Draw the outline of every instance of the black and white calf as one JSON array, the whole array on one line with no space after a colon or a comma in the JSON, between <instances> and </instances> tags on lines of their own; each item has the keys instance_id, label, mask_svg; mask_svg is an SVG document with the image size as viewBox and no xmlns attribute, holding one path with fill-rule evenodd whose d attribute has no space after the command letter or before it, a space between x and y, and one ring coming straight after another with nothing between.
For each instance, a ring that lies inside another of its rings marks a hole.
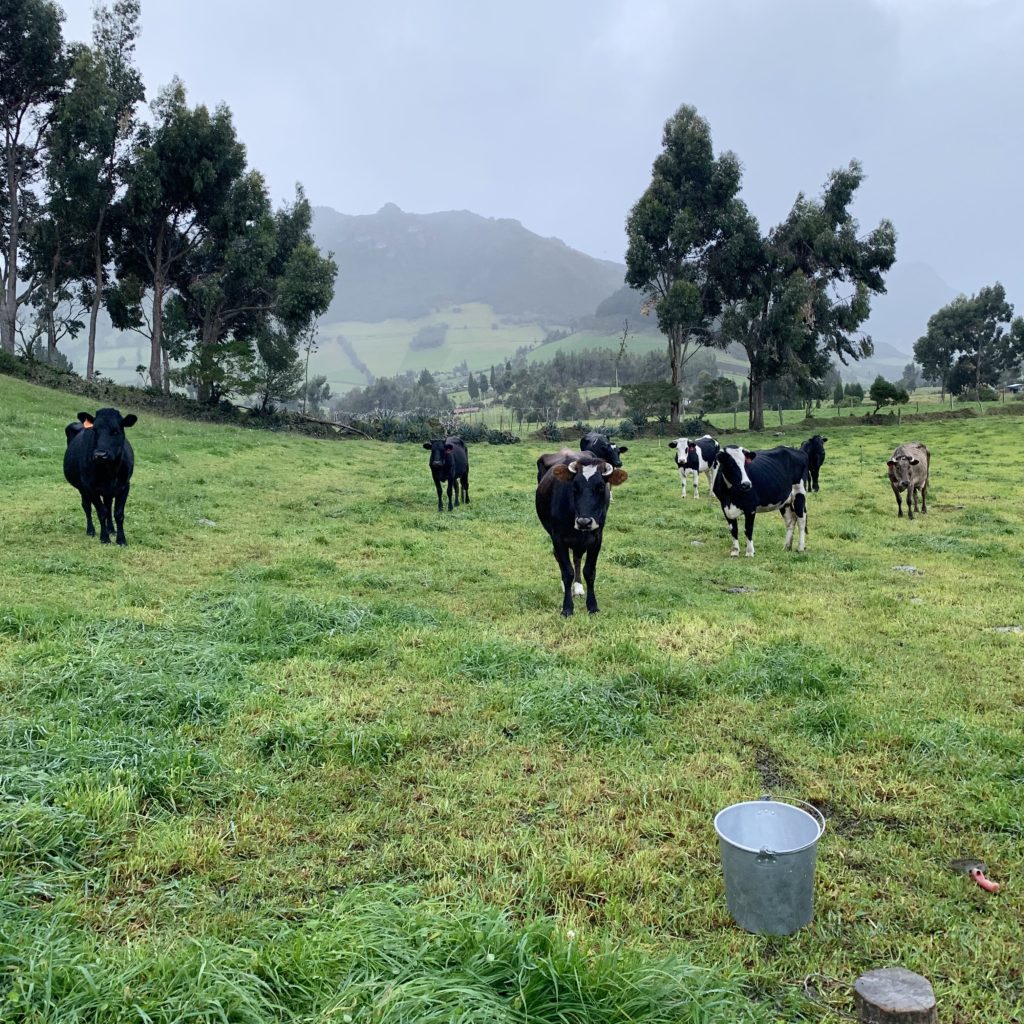
<instances>
[{"instance_id":1,"label":"black and white calf","mask_svg":"<svg viewBox=\"0 0 1024 1024\"><path fill-rule=\"evenodd\" d=\"M825 460L825 444L828 439L820 434L816 434L803 443L800 450L808 457L808 471L804 481L806 491L819 492L819 475L820 469Z\"/></svg>"},{"instance_id":2,"label":"black and white calf","mask_svg":"<svg viewBox=\"0 0 1024 1024\"><path fill-rule=\"evenodd\" d=\"M687 477L692 474L695 498L699 498L699 476L702 472L707 476L708 487L712 488L715 460L720 449L719 444L711 435L707 434L697 439L680 438L668 443L669 447L675 449L675 461L680 474L683 498L687 498Z\"/></svg>"},{"instance_id":3,"label":"black and white calf","mask_svg":"<svg viewBox=\"0 0 1024 1024\"><path fill-rule=\"evenodd\" d=\"M587 611L592 614L598 611L594 587L597 561L602 547L603 532L610 501L611 489L627 480L626 472L589 453L584 453L566 463L556 463L544 475L537 487L535 501L538 518L552 540L553 553L560 570L563 589L562 616L572 616L574 611L574 595L581 596L585 591ZM581 572L581 559L587 558Z\"/></svg>"},{"instance_id":4,"label":"black and white calf","mask_svg":"<svg viewBox=\"0 0 1024 1024\"><path fill-rule=\"evenodd\" d=\"M733 540L731 555L739 555L738 522L740 515L744 517L747 556L752 557L755 553L752 539L755 517L758 512L780 510L786 523L785 550L791 550L794 530L799 527L798 552L804 552L806 531L806 494L804 479L807 472L807 456L794 448L782 446L756 453L731 444L717 454L713 492L720 502L724 515L730 526Z\"/></svg>"}]
</instances>

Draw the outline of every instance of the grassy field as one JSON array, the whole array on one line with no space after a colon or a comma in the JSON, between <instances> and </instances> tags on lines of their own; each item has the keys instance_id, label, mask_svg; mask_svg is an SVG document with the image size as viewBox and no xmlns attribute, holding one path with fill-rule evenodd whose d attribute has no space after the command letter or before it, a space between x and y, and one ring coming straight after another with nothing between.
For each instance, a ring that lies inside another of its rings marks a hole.
<instances>
[{"instance_id":1,"label":"grassy field","mask_svg":"<svg viewBox=\"0 0 1024 1024\"><path fill-rule=\"evenodd\" d=\"M713 1024L824 1019L799 993L810 971L851 982L865 969L899 963L932 979L944 1023L1023 1019L1021 879L1024 868L1024 633L1003 630L1024 625L1024 486L1017 467L1018 417L831 432L820 495L810 497L807 555L784 554L780 516L758 517L755 559L731 559L723 517L707 497L684 502L665 442L631 441L626 482L611 508L597 584L601 615L561 620L557 569L532 507L536 445L471 448L471 505L438 515L423 449L368 443L332 443L144 417L130 434L138 457L123 550L87 538L77 497L61 478L62 429L80 401L0 377L2 520L0 850L0 1022L235 1021L687 1022ZM830 820L820 847L814 924L789 939L752 936L735 928L726 909L712 817L719 808L764 792L816 802ZM883 462L902 439L922 439L934 452L929 516L897 520ZM1004 891L990 896L947 867L960 856L981 856ZM792 431L763 445L801 440Z\"/></svg>"}]
</instances>

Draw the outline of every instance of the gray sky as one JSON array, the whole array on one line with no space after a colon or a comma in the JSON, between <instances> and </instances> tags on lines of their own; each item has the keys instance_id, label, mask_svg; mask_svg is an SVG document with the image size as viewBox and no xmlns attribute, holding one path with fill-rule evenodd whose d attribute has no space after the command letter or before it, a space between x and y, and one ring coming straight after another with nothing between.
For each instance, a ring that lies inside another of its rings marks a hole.
<instances>
[{"instance_id":1,"label":"gray sky","mask_svg":"<svg viewBox=\"0 0 1024 1024\"><path fill-rule=\"evenodd\" d=\"M251 158L280 200L301 180L312 201L348 213L370 213L389 201L415 213L457 208L513 219L598 257L623 259L625 214L647 184L664 122L682 102L694 104L711 123L716 149L733 149L744 164L745 197L764 227L783 218L798 191L817 193L830 169L859 157L868 175L856 211L864 227L887 215L897 226L899 261L926 261L957 291L972 291L999 278L1024 310L1024 204L1019 183L1024 173L1024 2L1020 0L521 0L511 5L472 0L287 0L144 0L139 60L150 97L176 73L186 82L191 102L227 103ZM89 38L93 0L63 0L68 38Z\"/></svg>"}]
</instances>

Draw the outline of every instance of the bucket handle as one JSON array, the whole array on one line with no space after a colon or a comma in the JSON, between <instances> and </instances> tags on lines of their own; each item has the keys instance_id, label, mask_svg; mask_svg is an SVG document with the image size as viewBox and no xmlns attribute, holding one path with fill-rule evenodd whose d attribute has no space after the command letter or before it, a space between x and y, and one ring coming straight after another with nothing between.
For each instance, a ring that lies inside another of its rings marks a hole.
<instances>
[{"instance_id":1,"label":"bucket handle","mask_svg":"<svg viewBox=\"0 0 1024 1024\"><path fill-rule=\"evenodd\" d=\"M801 805L802 808L807 810L820 825L819 841L824 834L826 829L826 819L819 809L812 804L797 798L788 798L786 802L790 802ZM759 859L763 857L774 859L774 852L766 850L760 850ZM772 801L773 798L770 793L766 792L759 798L764 801Z\"/></svg>"}]
</instances>

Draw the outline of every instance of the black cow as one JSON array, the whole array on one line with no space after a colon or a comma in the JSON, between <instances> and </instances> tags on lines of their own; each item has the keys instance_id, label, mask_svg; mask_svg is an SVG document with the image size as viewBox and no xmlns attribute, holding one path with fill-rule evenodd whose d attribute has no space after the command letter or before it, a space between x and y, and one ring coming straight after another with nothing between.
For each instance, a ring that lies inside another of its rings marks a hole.
<instances>
[{"instance_id":1,"label":"black cow","mask_svg":"<svg viewBox=\"0 0 1024 1024\"><path fill-rule=\"evenodd\" d=\"M438 511L443 511L442 492L442 484L447 482L448 510L452 512L454 488L454 506L459 507L459 488L461 483L462 499L465 505L470 503L468 487L469 471L468 451L463 440L457 436L450 436L442 440L434 440L423 443L423 448L431 451L429 465L436 489L438 502Z\"/></svg>"},{"instance_id":2,"label":"black cow","mask_svg":"<svg viewBox=\"0 0 1024 1024\"><path fill-rule=\"evenodd\" d=\"M582 453L578 458L552 466L539 483L536 492L536 510L541 523L552 539L554 556L561 572L563 591L562 616L571 616L574 611L573 595L583 595L580 565L583 555L587 556L582 572L586 585L586 606L591 615L598 611L594 588L596 566L602 543L604 527L612 488L626 481L626 471L588 453Z\"/></svg>"},{"instance_id":3,"label":"black cow","mask_svg":"<svg viewBox=\"0 0 1024 1024\"><path fill-rule=\"evenodd\" d=\"M124 530L124 514L134 467L134 452L123 431L138 422L134 414L122 417L118 410L111 408L98 409L95 416L82 412L78 414L78 423L71 423L64 429L68 440L63 467L66 480L80 492L82 507L86 515L88 536L96 535L91 510L94 505L100 521L100 541L105 544L110 542L110 533L116 528L116 540L119 545L127 545Z\"/></svg>"},{"instance_id":4,"label":"black cow","mask_svg":"<svg viewBox=\"0 0 1024 1024\"><path fill-rule=\"evenodd\" d=\"M752 539L756 513L779 509L786 523L785 550L791 550L794 527L799 526L798 552L804 552L806 529L806 494L804 482L807 471L807 456L800 450L782 446L759 452L753 452L731 444L720 451L716 459L717 468L712 491L720 501L725 518L729 523L733 539L731 555L737 556L739 552L737 524L740 515L744 515L747 546L746 555L751 558L755 554Z\"/></svg>"},{"instance_id":5,"label":"black cow","mask_svg":"<svg viewBox=\"0 0 1024 1024\"><path fill-rule=\"evenodd\" d=\"M804 480L805 490L819 492L819 470L825 459L825 444L829 438L817 434L801 444L801 451L808 457L808 471Z\"/></svg>"},{"instance_id":6,"label":"black cow","mask_svg":"<svg viewBox=\"0 0 1024 1024\"><path fill-rule=\"evenodd\" d=\"M695 498L699 498L699 473L705 473L710 488L713 481L715 459L720 449L719 443L708 433L697 439L680 438L667 444L671 448L676 449L675 459L680 475L682 487L682 497L686 498L687 477L692 474Z\"/></svg>"},{"instance_id":7,"label":"black cow","mask_svg":"<svg viewBox=\"0 0 1024 1024\"><path fill-rule=\"evenodd\" d=\"M581 452L590 452L597 458L605 460L615 468L621 468L621 460L620 455L629 451L627 446L619 447L611 441L608 435L597 431L590 431L581 438L580 447Z\"/></svg>"}]
</instances>

